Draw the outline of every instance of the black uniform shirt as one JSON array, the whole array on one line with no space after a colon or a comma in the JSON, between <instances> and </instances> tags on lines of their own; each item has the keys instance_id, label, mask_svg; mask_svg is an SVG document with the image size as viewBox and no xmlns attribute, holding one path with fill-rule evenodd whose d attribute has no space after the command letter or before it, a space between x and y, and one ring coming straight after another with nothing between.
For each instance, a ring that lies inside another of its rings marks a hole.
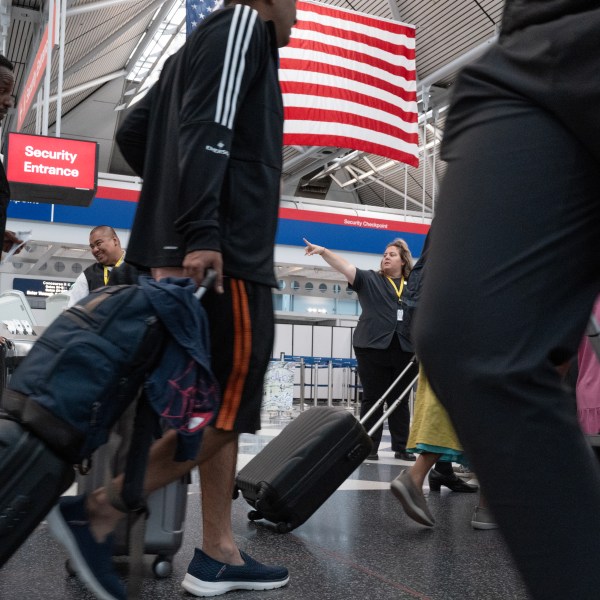
<instances>
[{"instance_id":1,"label":"black uniform shirt","mask_svg":"<svg viewBox=\"0 0 600 600\"><path fill-rule=\"evenodd\" d=\"M398 309L403 310L403 303L406 299L407 288L405 284L400 300L394 288L387 278L372 270L365 270L357 269L352 289L357 293L362 312L353 337L353 346L360 348L385 349L389 347L394 335L397 335L402 350L408 352L414 351L410 339L406 333L403 321L398 321Z\"/></svg>"}]
</instances>

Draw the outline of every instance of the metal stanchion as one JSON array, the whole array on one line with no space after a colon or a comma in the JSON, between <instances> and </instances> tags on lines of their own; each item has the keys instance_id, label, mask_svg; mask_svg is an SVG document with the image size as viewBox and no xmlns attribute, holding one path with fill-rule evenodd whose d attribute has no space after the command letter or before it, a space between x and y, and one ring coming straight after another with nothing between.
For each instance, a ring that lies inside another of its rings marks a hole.
<instances>
[{"instance_id":1,"label":"metal stanchion","mask_svg":"<svg viewBox=\"0 0 600 600\"><path fill-rule=\"evenodd\" d=\"M329 359L328 364L328 393L327 404L329 407L333 406L333 361Z\"/></svg>"},{"instance_id":2,"label":"metal stanchion","mask_svg":"<svg viewBox=\"0 0 600 600\"><path fill-rule=\"evenodd\" d=\"M355 415L357 418L360 413L360 405L359 396L360 378L358 374L358 368L356 368L354 372L355 375L354 380L354 393L355 411Z\"/></svg>"},{"instance_id":3,"label":"metal stanchion","mask_svg":"<svg viewBox=\"0 0 600 600\"><path fill-rule=\"evenodd\" d=\"M314 383L313 406L318 406L318 381L319 377L318 376L319 366L317 362L314 362L313 365L314 379Z\"/></svg>"},{"instance_id":4,"label":"metal stanchion","mask_svg":"<svg viewBox=\"0 0 600 600\"><path fill-rule=\"evenodd\" d=\"M349 408L349 404L348 383L347 379L348 377L348 368L344 366L342 367L341 386L341 405Z\"/></svg>"},{"instance_id":5,"label":"metal stanchion","mask_svg":"<svg viewBox=\"0 0 600 600\"><path fill-rule=\"evenodd\" d=\"M300 357L300 411L302 412L304 411L305 389L305 364L304 357Z\"/></svg>"}]
</instances>

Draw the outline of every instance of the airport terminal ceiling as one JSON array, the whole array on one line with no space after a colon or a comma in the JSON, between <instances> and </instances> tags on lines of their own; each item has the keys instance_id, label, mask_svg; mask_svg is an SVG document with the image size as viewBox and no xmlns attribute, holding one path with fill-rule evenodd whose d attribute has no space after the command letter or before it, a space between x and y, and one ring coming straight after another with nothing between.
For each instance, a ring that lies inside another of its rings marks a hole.
<instances>
[{"instance_id":1,"label":"airport terminal ceiling","mask_svg":"<svg viewBox=\"0 0 600 600\"><path fill-rule=\"evenodd\" d=\"M288 196L308 197L317 202L344 202L389 209L428 222L433 214L440 181L444 173L444 165L438 155L450 93L458 70L483 52L496 38L503 8L504 0L323 0L324 4L405 22L416 26L416 66L419 118L420 166L416 168L384 158L346 148L285 146L284 150L283 193ZM143 83L152 65L159 65L185 35L184 0L67 0L64 57L62 79L61 136L96 141L99 145L99 171L124 175L131 174L114 143L114 133L125 113L123 108ZM39 43L49 0L2 0L0 11L0 49L15 66L16 84L15 93L18 104ZM53 55L51 73L51 93L48 118L49 135L53 135L57 114L56 92L60 81L57 50ZM36 133L36 110L31 108L21 129L25 133ZM17 116L14 108L5 121L2 133L4 144L7 132L15 129Z\"/></svg>"}]
</instances>

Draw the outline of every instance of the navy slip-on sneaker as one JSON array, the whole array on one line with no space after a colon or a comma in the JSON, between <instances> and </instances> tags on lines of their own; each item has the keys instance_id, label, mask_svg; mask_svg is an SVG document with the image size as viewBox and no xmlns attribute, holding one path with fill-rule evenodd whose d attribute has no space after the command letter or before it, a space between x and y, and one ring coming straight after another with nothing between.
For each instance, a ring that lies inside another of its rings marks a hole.
<instances>
[{"instance_id":1,"label":"navy slip-on sneaker","mask_svg":"<svg viewBox=\"0 0 600 600\"><path fill-rule=\"evenodd\" d=\"M85 506L85 495L69 497L62 497L48 516L48 525L52 534L58 542L62 544L69 554L71 565L80 580L99 600L127 600L126 590L114 568L112 557L113 540L112 536L108 536L105 542L99 544L94 538L89 527L89 521Z\"/></svg>"},{"instance_id":2,"label":"navy slip-on sneaker","mask_svg":"<svg viewBox=\"0 0 600 600\"><path fill-rule=\"evenodd\" d=\"M284 567L262 565L240 550L240 553L246 564L239 566L231 565L214 560L200 549L197 548L181 586L188 592L197 596L215 596L234 590L268 590L285 586L289 580L288 570Z\"/></svg>"}]
</instances>

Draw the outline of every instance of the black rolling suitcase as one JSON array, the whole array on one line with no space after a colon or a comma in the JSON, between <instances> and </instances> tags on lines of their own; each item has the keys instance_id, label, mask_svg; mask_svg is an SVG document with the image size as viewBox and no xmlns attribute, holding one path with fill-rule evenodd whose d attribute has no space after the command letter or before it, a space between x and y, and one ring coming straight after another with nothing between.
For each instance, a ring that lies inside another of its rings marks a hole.
<instances>
[{"instance_id":1,"label":"black rolling suitcase","mask_svg":"<svg viewBox=\"0 0 600 600\"><path fill-rule=\"evenodd\" d=\"M417 380L417 375L388 409L379 421L367 432L362 424L388 397L409 370L416 371L416 360L413 359L383 396L359 422L350 412L340 407L316 407L302 413L295 419L239 472L236 478L236 489L254 509L248 516L251 520L266 519L276 524L279 533L288 532L305 522L370 454L372 444L369 434L376 430L410 391Z\"/></svg>"},{"instance_id":2,"label":"black rolling suitcase","mask_svg":"<svg viewBox=\"0 0 600 600\"><path fill-rule=\"evenodd\" d=\"M54 454L37 436L23 428L18 422L5 418L0 418L0 566L5 562L52 508L57 498L72 484L74 477L73 466Z\"/></svg>"},{"instance_id":3,"label":"black rolling suitcase","mask_svg":"<svg viewBox=\"0 0 600 600\"><path fill-rule=\"evenodd\" d=\"M24 429L20 424L3 414L0 408L0 508L0 566L19 545L22 538L28 536L51 509L56 498L70 486L74 478L74 468L50 450L38 437ZM6 323L1 323L0 334L4 340L0 343L0 393L4 392L5 387L15 369L32 347L38 333L33 333L9 331Z\"/></svg>"}]
</instances>

